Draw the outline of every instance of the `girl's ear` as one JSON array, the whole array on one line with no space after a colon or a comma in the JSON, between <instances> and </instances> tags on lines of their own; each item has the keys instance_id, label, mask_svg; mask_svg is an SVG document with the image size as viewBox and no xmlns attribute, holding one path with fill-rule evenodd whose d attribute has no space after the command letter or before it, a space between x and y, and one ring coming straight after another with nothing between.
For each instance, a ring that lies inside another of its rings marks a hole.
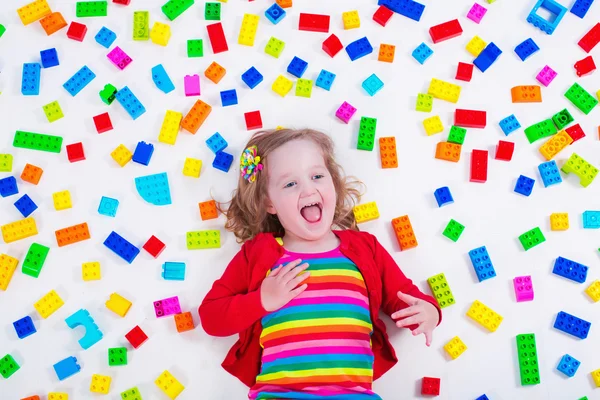
<instances>
[{"instance_id":1,"label":"girl's ear","mask_svg":"<svg viewBox=\"0 0 600 400\"><path fill-rule=\"evenodd\" d=\"M266 202L266 210L269 214L273 214L273 215L277 214L275 207L273 205L269 199L267 199Z\"/></svg>"}]
</instances>

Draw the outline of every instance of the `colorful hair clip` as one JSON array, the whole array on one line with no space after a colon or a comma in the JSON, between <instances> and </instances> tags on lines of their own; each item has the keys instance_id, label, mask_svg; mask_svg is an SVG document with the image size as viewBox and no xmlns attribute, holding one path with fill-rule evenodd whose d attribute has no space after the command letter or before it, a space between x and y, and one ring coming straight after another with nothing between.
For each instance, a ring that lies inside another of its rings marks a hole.
<instances>
[{"instance_id":1,"label":"colorful hair clip","mask_svg":"<svg viewBox=\"0 0 600 400\"><path fill-rule=\"evenodd\" d=\"M242 177L250 183L255 182L258 172L263 169L263 166L260 162L261 158L257 154L257 146L253 145L245 149L240 158L240 170Z\"/></svg>"}]
</instances>

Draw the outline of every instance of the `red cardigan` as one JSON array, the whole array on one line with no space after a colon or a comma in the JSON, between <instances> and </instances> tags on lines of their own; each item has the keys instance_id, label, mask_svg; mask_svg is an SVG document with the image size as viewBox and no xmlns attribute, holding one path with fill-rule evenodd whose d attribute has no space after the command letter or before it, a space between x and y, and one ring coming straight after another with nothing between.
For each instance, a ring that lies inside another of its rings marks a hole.
<instances>
[{"instance_id":1,"label":"red cardigan","mask_svg":"<svg viewBox=\"0 0 600 400\"><path fill-rule=\"evenodd\" d=\"M215 282L198 309L203 328L211 336L227 336L239 334L239 339L230 350L222 364L223 368L236 377L249 387L253 386L260 371L262 350L259 340L262 328L261 319L268 313L262 306L260 298L260 286L268 271L284 253L283 248L276 240L272 233L260 233L254 238L244 243L241 249L229 263L222 277ZM368 291L370 306L370 315L373 322L372 347L374 354L374 379L378 378L395 365L397 358L394 350L388 338L385 325L379 317L380 307L388 316L397 311L408 306L397 298L398 290L429 302L438 308L441 323L441 311L432 297L424 294L404 275L390 255L381 245L374 236L366 232L350 230L333 230L341 241L340 251L356 264L363 276ZM408 329L416 329L415 324Z\"/></svg>"}]
</instances>

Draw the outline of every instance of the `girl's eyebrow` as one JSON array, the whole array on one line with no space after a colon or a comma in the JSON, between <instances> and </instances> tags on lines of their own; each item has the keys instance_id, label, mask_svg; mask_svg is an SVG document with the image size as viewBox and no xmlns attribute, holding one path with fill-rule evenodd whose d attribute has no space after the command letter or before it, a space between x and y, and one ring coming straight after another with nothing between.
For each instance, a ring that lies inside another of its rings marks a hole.
<instances>
[{"instance_id":1,"label":"girl's eyebrow","mask_svg":"<svg viewBox=\"0 0 600 400\"><path fill-rule=\"evenodd\" d=\"M288 172L284 174L277 179L277 183L279 183L284 180L293 175L295 171L291 172ZM321 169L326 169L325 165L315 164L308 168L311 170L318 169L323 168Z\"/></svg>"}]
</instances>

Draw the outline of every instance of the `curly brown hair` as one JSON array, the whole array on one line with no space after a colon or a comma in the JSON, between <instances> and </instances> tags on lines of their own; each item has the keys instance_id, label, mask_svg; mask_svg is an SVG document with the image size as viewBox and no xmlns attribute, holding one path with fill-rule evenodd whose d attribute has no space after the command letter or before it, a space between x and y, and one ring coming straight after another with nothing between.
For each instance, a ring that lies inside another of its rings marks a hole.
<instances>
[{"instance_id":1,"label":"curly brown hair","mask_svg":"<svg viewBox=\"0 0 600 400\"><path fill-rule=\"evenodd\" d=\"M235 234L238 243L242 243L262 232L272 232L277 236L283 236L285 231L277 216L267 212L268 161L270 153L289 141L304 139L312 140L321 148L326 167L331 175L337 196L336 206L333 219L333 226L342 229L349 229L358 230L353 210L354 206L359 203L363 193L354 186L365 186L357 178L345 175L342 167L334 160L334 144L331 138L324 133L311 129L280 129L259 131L252 136L244 148L255 145L263 165L263 171L259 172L255 182L250 183L239 174L237 188L233 191L231 201L225 203L217 202L217 209L228 217L225 228ZM229 204L226 210L222 204Z\"/></svg>"}]
</instances>

